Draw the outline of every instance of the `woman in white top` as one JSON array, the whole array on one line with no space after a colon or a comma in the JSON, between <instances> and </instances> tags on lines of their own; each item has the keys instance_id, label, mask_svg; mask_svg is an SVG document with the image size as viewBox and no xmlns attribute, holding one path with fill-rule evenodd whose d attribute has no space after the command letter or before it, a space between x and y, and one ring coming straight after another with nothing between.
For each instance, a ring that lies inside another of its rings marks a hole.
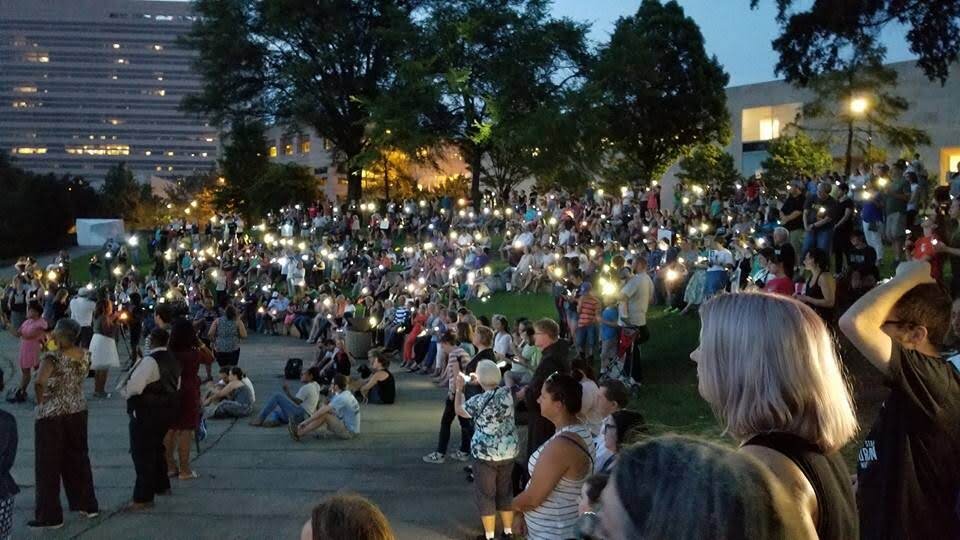
<instances>
[{"instance_id":1,"label":"woman in white top","mask_svg":"<svg viewBox=\"0 0 960 540\"><path fill-rule=\"evenodd\" d=\"M579 382L582 392L581 410L577 418L591 431L593 438L600 434L603 420L603 416L598 403L600 391L599 387L595 380L593 369L589 362L582 358L577 358L572 365L572 375Z\"/></svg>"},{"instance_id":2,"label":"woman in white top","mask_svg":"<svg viewBox=\"0 0 960 540\"><path fill-rule=\"evenodd\" d=\"M538 402L542 415L556 426L556 433L530 456L528 470L531 478L525 489L513 501L514 510L523 514L527 538L531 540L562 540L576 537L576 528L578 517L578 503L583 483L592 471L594 458L594 449L590 432L576 417L581 408L582 392L580 384L570 375L555 373L544 382Z\"/></svg>"},{"instance_id":3,"label":"woman in white top","mask_svg":"<svg viewBox=\"0 0 960 540\"><path fill-rule=\"evenodd\" d=\"M495 332L493 347L494 353L498 362L506 360L515 355L514 350L512 337L510 333L510 327L506 318L500 314L493 317L493 324Z\"/></svg>"}]
</instances>

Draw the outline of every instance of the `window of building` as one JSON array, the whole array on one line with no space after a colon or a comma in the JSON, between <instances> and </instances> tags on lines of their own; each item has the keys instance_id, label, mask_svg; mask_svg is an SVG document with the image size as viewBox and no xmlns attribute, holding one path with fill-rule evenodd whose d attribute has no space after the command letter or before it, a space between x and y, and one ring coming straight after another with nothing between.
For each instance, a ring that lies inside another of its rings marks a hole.
<instances>
[{"instance_id":1,"label":"window of building","mask_svg":"<svg viewBox=\"0 0 960 540\"><path fill-rule=\"evenodd\" d=\"M293 145L289 143L285 143L284 146L284 155L293 155L294 151L294 149Z\"/></svg>"},{"instance_id":2,"label":"window of building","mask_svg":"<svg viewBox=\"0 0 960 540\"><path fill-rule=\"evenodd\" d=\"M16 86L18 87L14 87L14 91L20 93L36 93L37 91L37 87L35 86Z\"/></svg>"},{"instance_id":3,"label":"window of building","mask_svg":"<svg viewBox=\"0 0 960 540\"><path fill-rule=\"evenodd\" d=\"M118 58L116 61L116 63L121 64L126 64L127 62L127 60L123 58Z\"/></svg>"},{"instance_id":4,"label":"window of building","mask_svg":"<svg viewBox=\"0 0 960 540\"><path fill-rule=\"evenodd\" d=\"M17 154L25 155L44 154L47 152L47 148L43 147L20 147L12 149L12 153Z\"/></svg>"},{"instance_id":5,"label":"window of building","mask_svg":"<svg viewBox=\"0 0 960 540\"><path fill-rule=\"evenodd\" d=\"M45 63L49 63L49 57L48 53L34 52L28 52L24 54L24 59L28 62Z\"/></svg>"},{"instance_id":6,"label":"window of building","mask_svg":"<svg viewBox=\"0 0 960 540\"><path fill-rule=\"evenodd\" d=\"M120 44L118 43L113 43L112 46L113 49L118 49L120 48Z\"/></svg>"},{"instance_id":7,"label":"window of building","mask_svg":"<svg viewBox=\"0 0 960 540\"><path fill-rule=\"evenodd\" d=\"M941 177L946 181L949 182L952 176L958 172L958 166L960 166L960 147L949 147L941 149L940 156Z\"/></svg>"},{"instance_id":8,"label":"window of building","mask_svg":"<svg viewBox=\"0 0 960 540\"><path fill-rule=\"evenodd\" d=\"M311 146L311 142L309 138L302 138L300 144L300 154L306 154L310 153Z\"/></svg>"},{"instance_id":9,"label":"window of building","mask_svg":"<svg viewBox=\"0 0 960 540\"><path fill-rule=\"evenodd\" d=\"M277 157L277 147L275 146L270 146L268 150L269 157Z\"/></svg>"},{"instance_id":10,"label":"window of building","mask_svg":"<svg viewBox=\"0 0 960 540\"><path fill-rule=\"evenodd\" d=\"M155 51L159 51L163 50L163 46L159 44L156 44L152 46Z\"/></svg>"},{"instance_id":11,"label":"window of building","mask_svg":"<svg viewBox=\"0 0 960 540\"><path fill-rule=\"evenodd\" d=\"M109 144L105 145L69 145L65 147L65 153L75 155L114 156L129 155L130 151L129 145L118 145Z\"/></svg>"},{"instance_id":12,"label":"window of building","mask_svg":"<svg viewBox=\"0 0 960 540\"><path fill-rule=\"evenodd\" d=\"M789 124L795 121L801 106L799 102L779 105L742 109L741 139L743 143L751 142L766 141L779 138L784 128Z\"/></svg>"}]
</instances>

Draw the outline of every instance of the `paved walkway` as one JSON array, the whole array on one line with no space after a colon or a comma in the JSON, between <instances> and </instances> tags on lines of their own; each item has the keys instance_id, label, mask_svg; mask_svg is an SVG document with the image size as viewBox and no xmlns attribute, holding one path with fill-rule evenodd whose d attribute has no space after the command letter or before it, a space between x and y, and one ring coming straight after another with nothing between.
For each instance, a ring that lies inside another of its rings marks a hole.
<instances>
[{"instance_id":1,"label":"paved walkway","mask_svg":"<svg viewBox=\"0 0 960 540\"><path fill-rule=\"evenodd\" d=\"M398 404L391 406L363 405L360 438L348 441L306 439L301 444L291 441L285 429L252 428L247 421L209 420L210 432L193 464L202 477L190 482L173 481L173 496L158 499L155 509L140 514L120 511L132 495L134 472L128 449L126 406L120 397L90 402L89 443L95 485L102 512L100 517L88 521L76 514L66 514L64 529L38 535L25 528L34 508L34 448L32 406L0 404L18 418L20 445L13 474L22 489L16 500L14 538L146 538L295 539L313 504L329 494L345 489L369 497L383 509L400 539L472 538L480 532L470 484L465 482L460 463L428 466L419 459L435 446L443 394L424 377L404 374L398 376ZM288 357L310 358L311 349L301 341L290 338L254 336L243 345L240 364L253 378L259 404L280 388L282 367ZM10 361L16 358L16 341L5 331L0 338L0 366L10 375ZM87 395L92 394L92 379L88 379ZM460 440L455 426L452 441ZM111 384L119 374L111 373Z\"/></svg>"},{"instance_id":2,"label":"paved walkway","mask_svg":"<svg viewBox=\"0 0 960 540\"><path fill-rule=\"evenodd\" d=\"M99 251L100 248L92 246L74 246L66 249L72 260L83 258ZM16 275L17 271L14 265L16 262L16 258L4 262L8 263L0 269L0 279L11 279ZM35 256L42 269L54 261L59 254L59 250L49 253Z\"/></svg>"}]
</instances>

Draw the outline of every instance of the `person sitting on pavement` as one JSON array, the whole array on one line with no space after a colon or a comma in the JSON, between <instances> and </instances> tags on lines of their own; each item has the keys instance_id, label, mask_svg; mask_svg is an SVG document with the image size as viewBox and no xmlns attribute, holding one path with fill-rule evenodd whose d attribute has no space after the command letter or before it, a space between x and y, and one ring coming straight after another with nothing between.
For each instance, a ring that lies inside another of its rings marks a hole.
<instances>
[{"instance_id":1,"label":"person sitting on pavement","mask_svg":"<svg viewBox=\"0 0 960 540\"><path fill-rule=\"evenodd\" d=\"M320 385L316 382L319 378L319 370L314 366L304 371L301 376L302 385L295 395L291 393L289 386L285 381L283 385L283 391L274 393L262 408L257 417L249 423L252 426L274 427L287 424L291 420L301 422L314 413L317 409L320 397Z\"/></svg>"},{"instance_id":2,"label":"person sitting on pavement","mask_svg":"<svg viewBox=\"0 0 960 540\"><path fill-rule=\"evenodd\" d=\"M254 400L252 388L244 382L245 375L241 368L234 366L230 368L226 385L209 396L204 402L205 416L212 418L223 418L232 417L237 418L249 416L252 412L252 408Z\"/></svg>"},{"instance_id":3,"label":"person sitting on pavement","mask_svg":"<svg viewBox=\"0 0 960 540\"><path fill-rule=\"evenodd\" d=\"M390 360L383 354L382 350L373 350L368 353L370 362L372 366L372 371L364 367L359 370L366 377L357 384L355 394L362 403L384 404L386 405L395 403L396 392L395 378L389 370Z\"/></svg>"},{"instance_id":4,"label":"person sitting on pavement","mask_svg":"<svg viewBox=\"0 0 960 540\"><path fill-rule=\"evenodd\" d=\"M305 421L298 423L291 420L289 426L291 437L296 441L300 441L303 436L322 427L326 427L329 432L339 439L351 439L360 434L360 419L359 404L353 394L348 389L348 378L341 374L336 374L333 378L331 386L334 397L326 404L319 408Z\"/></svg>"},{"instance_id":5,"label":"person sitting on pavement","mask_svg":"<svg viewBox=\"0 0 960 540\"><path fill-rule=\"evenodd\" d=\"M351 361L345 349L345 344L341 338L337 338L334 342L335 345L329 357L324 360L319 361L317 365L319 372L319 378L317 382L322 386L328 386L337 373L349 378L351 369Z\"/></svg>"}]
</instances>

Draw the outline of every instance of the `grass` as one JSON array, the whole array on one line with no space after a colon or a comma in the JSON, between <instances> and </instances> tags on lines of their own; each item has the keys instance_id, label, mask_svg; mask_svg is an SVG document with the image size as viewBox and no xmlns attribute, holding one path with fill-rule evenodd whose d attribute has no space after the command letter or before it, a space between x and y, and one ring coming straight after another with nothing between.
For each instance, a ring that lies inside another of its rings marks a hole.
<instances>
[{"instance_id":1,"label":"grass","mask_svg":"<svg viewBox=\"0 0 960 540\"><path fill-rule=\"evenodd\" d=\"M716 439L721 438L721 430L710 408L698 394L696 369L689 356L698 344L699 330L699 318L663 313L662 308L652 307L647 315L652 338L643 346L643 386L639 397L630 407L643 413L653 433L680 433ZM503 314L511 323L522 316L532 320L546 317L557 319L551 294L521 294L501 292L493 295L487 302L473 301L467 305L477 315Z\"/></svg>"}]
</instances>

